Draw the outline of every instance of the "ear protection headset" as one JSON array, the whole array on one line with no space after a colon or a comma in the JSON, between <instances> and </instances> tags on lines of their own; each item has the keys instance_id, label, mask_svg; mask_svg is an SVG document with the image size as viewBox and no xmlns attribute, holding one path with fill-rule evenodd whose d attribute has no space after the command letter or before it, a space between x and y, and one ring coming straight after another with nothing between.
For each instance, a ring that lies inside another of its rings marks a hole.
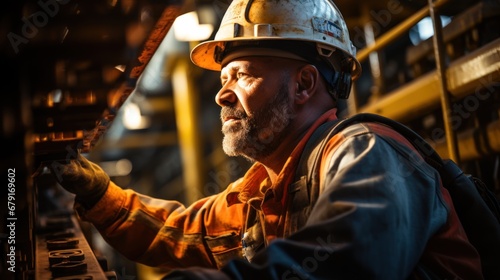
<instances>
[{"instance_id":1,"label":"ear protection headset","mask_svg":"<svg viewBox=\"0 0 500 280\"><path fill-rule=\"evenodd\" d=\"M347 99L350 93L352 82L350 71L342 70L342 66L338 71L330 66L327 65L330 64L324 61L319 63L311 63L316 66L321 75L325 80L327 84L328 90L330 94L335 100L340 99Z\"/></svg>"}]
</instances>

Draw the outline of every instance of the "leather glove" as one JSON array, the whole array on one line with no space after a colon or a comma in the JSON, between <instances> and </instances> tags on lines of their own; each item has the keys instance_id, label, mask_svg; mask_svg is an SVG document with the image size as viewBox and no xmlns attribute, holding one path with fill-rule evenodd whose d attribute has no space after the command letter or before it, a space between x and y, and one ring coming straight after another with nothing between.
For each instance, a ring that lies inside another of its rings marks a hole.
<instances>
[{"instance_id":1,"label":"leather glove","mask_svg":"<svg viewBox=\"0 0 500 280\"><path fill-rule=\"evenodd\" d=\"M109 176L96 164L88 160L80 154L78 154L76 159L72 159L68 162L62 163L55 161L49 164L49 168L58 183L66 190L76 195L75 200L82 204L85 208L89 209L99 201L105 193L108 187L110 180Z\"/></svg>"}]
</instances>

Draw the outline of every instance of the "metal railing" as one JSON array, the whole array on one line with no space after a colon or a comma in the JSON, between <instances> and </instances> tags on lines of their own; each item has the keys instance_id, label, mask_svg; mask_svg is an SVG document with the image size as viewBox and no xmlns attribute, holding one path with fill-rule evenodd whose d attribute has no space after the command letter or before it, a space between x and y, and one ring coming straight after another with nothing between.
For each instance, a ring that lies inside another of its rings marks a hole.
<instances>
[{"instance_id":1,"label":"metal railing","mask_svg":"<svg viewBox=\"0 0 500 280\"><path fill-rule=\"evenodd\" d=\"M459 164L460 160L456 133L452 128L450 117L448 113L450 110L450 94L447 87L446 75L445 54L443 48L442 29L442 25L437 11L446 4L450 2L449 0L428 0L428 5L421 9L399 24L383 34L365 48L358 52L357 58L361 63L368 58L370 54L379 51L405 34L422 19L430 15L432 19L434 28L433 44L434 48L434 53L436 64L436 72L439 84L438 88L445 129L448 157ZM376 102L381 96L377 96L372 101ZM353 111L358 112L357 104Z\"/></svg>"}]
</instances>

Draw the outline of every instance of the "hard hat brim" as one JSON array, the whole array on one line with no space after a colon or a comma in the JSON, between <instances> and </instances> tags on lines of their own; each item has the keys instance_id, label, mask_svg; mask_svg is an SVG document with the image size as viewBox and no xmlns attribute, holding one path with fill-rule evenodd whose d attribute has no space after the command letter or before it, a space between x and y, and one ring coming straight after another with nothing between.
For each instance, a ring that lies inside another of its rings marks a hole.
<instances>
[{"instance_id":1,"label":"hard hat brim","mask_svg":"<svg viewBox=\"0 0 500 280\"><path fill-rule=\"evenodd\" d=\"M290 40L290 38L268 37L258 37L254 39L250 38L239 38L220 40L214 40L203 42L199 44L193 48L190 54L191 61L196 65L204 69L215 71L220 71L222 67L220 63L216 61L215 56L215 50L218 48L224 48L225 43L229 42L242 41L251 41L274 40L276 41L281 40ZM352 58L352 69L349 70L351 74L351 79L354 80L360 76L361 70L361 66L355 57L341 49L336 49L341 52L348 57ZM310 40L310 42L317 43L316 41ZM256 53L256 56L259 56L259 53ZM299 40L304 42L304 39Z\"/></svg>"}]
</instances>

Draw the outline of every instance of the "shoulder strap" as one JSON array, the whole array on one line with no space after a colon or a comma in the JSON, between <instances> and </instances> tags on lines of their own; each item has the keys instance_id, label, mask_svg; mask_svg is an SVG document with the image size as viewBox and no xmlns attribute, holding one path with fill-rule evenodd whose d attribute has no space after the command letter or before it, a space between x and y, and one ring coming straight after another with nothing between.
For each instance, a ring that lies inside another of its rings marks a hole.
<instances>
[{"instance_id":1,"label":"shoulder strap","mask_svg":"<svg viewBox=\"0 0 500 280\"><path fill-rule=\"evenodd\" d=\"M326 144L331 137L348 127L356 123L373 122L383 124L390 127L395 130L408 140L430 165L437 169L441 172L443 168L443 161L439 155L420 135L401 123L379 115L367 113L360 113L346 119L330 121L320 126L312 135L308 141L304 149L296 172L295 181L298 181L303 176L307 175L309 180L314 180L315 171L319 164L319 158Z\"/></svg>"},{"instance_id":2,"label":"shoulder strap","mask_svg":"<svg viewBox=\"0 0 500 280\"><path fill-rule=\"evenodd\" d=\"M288 236L303 227L316 200L319 194L319 174L320 156L327 142L334 134L333 127L338 123L337 119L323 124L316 129L311 136L305 146L296 169L293 183L289 186L288 193L289 197L288 200L289 210L287 214L284 236Z\"/></svg>"},{"instance_id":3,"label":"shoulder strap","mask_svg":"<svg viewBox=\"0 0 500 280\"><path fill-rule=\"evenodd\" d=\"M306 179L311 180L314 176L314 171L318 166L320 161L319 158L325 146L328 141L335 133L335 126L339 124L339 120L334 120L325 123L318 127L313 133L306 144L300 158L297 168L294 181L297 181Z\"/></svg>"}]
</instances>

